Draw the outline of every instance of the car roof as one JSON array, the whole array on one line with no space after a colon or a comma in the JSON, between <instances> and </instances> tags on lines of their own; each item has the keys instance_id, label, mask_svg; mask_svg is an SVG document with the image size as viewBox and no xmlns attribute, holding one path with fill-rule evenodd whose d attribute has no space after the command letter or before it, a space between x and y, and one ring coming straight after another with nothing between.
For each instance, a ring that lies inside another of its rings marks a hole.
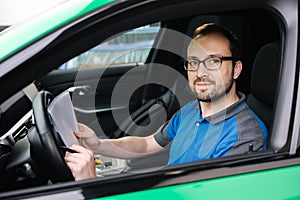
<instances>
[{"instance_id":1,"label":"car roof","mask_svg":"<svg viewBox=\"0 0 300 200\"><path fill-rule=\"evenodd\" d=\"M0 45L6 48L1 48L0 53L0 58L1 62L9 56L28 45L33 41L46 35L57 28L67 24L73 20L80 17L85 15L99 8L102 8L114 2L118 2L115 0L74 0L70 1L67 1L49 10L27 22L19 25L15 25L8 28L0 33ZM25 37L18 37L22 35Z\"/></svg>"}]
</instances>

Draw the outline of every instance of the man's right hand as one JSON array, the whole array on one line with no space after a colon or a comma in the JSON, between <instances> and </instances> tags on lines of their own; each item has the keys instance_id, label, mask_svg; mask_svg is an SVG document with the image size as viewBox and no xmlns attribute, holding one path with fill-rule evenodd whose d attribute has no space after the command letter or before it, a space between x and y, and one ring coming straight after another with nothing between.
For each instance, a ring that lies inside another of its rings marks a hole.
<instances>
[{"instance_id":1,"label":"man's right hand","mask_svg":"<svg viewBox=\"0 0 300 200\"><path fill-rule=\"evenodd\" d=\"M95 162L94 159L93 152L81 146L75 144L69 147L77 152L75 153L66 152L66 153L64 158L74 177L76 181L81 180L97 177L96 176Z\"/></svg>"}]
</instances>

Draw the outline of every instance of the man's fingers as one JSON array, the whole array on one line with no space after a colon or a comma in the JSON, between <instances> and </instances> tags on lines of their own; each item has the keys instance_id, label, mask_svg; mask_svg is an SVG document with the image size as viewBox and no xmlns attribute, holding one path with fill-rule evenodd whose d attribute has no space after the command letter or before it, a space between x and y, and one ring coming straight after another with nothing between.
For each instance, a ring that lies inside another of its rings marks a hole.
<instances>
[{"instance_id":1,"label":"man's fingers","mask_svg":"<svg viewBox=\"0 0 300 200\"><path fill-rule=\"evenodd\" d=\"M73 144L70 148L76 151L78 153L72 153L68 152L65 154L65 158L64 158L68 166L72 172L73 177L74 175L75 180L82 180L84 179L96 177L95 167L95 163L94 159L93 152L79 145L75 144Z\"/></svg>"},{"instance_id":2,"label":"man's fingers","mask_svg":"<svg viewBox=\"0 0 300 200\"><path fill-rule=\"evenodd\" d=\"M86 125L85 124L77 123L79 131L80 132L93 132L93 130Z\"/></svg>"},{"instance_id":3,"label":"man's fingers","mask_svg":"<svg viewBox=\"0 0 300 200\"><path fill-rule=\"evenodd\" d=\"M80 132L74 131L75 136L79 138L88 138L94 135L93 132Z\"/></svg>"},{"instance_id":4,"label":"man's fingers","mask_svg":"<svg viewBox=\"0 0 300 200\"><path fill-rule=\"evenodd\" d=\"M88 138L94 136L95 134L93 130L87 126L83 124L79 123L77 124L78 126L78 130L80 131L74 131L75 136L81 138Z\"/></svg>"}]
</instances>

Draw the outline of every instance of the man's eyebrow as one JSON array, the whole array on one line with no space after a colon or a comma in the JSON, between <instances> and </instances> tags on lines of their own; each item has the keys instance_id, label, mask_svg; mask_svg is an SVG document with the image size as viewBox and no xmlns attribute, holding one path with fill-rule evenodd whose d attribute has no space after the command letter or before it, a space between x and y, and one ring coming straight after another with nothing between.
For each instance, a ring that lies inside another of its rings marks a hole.
<instances>
[{"instance_id":1,"label":"man's eyebrow","mask_svg":"<svg viewBox=\"0 0 300 200\"><path fill-rule=\"evenodd\" d=\"M199 60L199 58L195 56L190 56L186 58L190 59L194 59Z\"/></svg>"},{"instance_id":2,"label":"man's eyebrow","mask_svg":"<svg viewBox=\"0 0 300 200\"><path fill-rule=\"evenodd\" d=\"M222 54L212 54L208 55L208 57L218 56L222 56Z\"/></svg>"},{"instance_id":3,"label":"man's eyebrow","mask_svg":"<svg viewBox=\"0 0 300 200\"><path fill-rule=\"evenodd\" d=\"M219 56L223 56L219 54L211 54L209 55L208 55L204 57L201 59L199 59L199 58L195 56L190 56L186 58L191 59L202 60L210 57Z\"/></svg>"}]
</instances>

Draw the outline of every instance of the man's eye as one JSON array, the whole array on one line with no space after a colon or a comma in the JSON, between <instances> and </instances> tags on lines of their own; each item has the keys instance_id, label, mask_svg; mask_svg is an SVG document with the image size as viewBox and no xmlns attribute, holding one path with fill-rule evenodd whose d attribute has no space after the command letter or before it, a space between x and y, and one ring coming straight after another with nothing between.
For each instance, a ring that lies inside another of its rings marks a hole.
<instances>
[{"instance_id":1,"label":"man's eye","mask_svg":"<svg viewBox=\"0 0 300 200\"><path fill-rule=\"evenodd\" d=\"M212 64L219 64L220 63L220 59L216 58L211 58L213 59L209 59L209 63Z\"/></svg>"},{"instance_id":2,"label":"man's eye","mask_svg":"<svg viewBox=\"0 0 300 200\"><path fill-rule=\"evenodd\" d=\"M194 60L190 60L189 63L190 65L197 66L198 65L198 61Z\"/></svg>"}]
</instances>

